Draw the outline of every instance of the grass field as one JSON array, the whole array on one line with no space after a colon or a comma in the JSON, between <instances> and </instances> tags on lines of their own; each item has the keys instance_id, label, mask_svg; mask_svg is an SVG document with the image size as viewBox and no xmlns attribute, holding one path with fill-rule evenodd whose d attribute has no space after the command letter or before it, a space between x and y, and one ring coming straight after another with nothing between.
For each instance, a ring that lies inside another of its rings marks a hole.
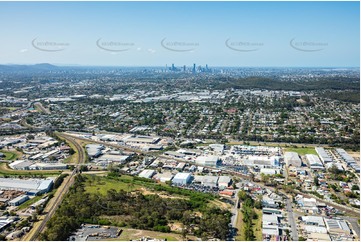
<instances>
[{"instance_id":1,"label":"grass field","mask_svg":"<svg viewBox=\"0 0 361 242\"><path fill-rule=\"evenodd\" d=\"M95 176L87 175L87 178L85 190L90 193L99 193L103 195L106 195L107 191L111 189L115 189L117 191L123 190L128 192L133 191L134 191L141 188L142 187L136 184L128 183L127 183L106 178L106 177ZM122 179L127 179L132 180L131 176L122 175Z\"/></svg>"},{"instance_id":2,"label":"grass field","mask_svg":"<svg viewBox=\"0 0 361 242\"><path fill-rule=\"evenodd\" d=\"M242 230L243 220L242 222L243 216L243 215L240 209L238 211L236 223L236 228L238 229L237 234L235 237L236 241L244 241L245 239L244 240L244 235Z\"/></svg>"},{"instance_id":3,"label":"grass field","mask_svg":"<svg viewBox=\"0 0 361 242\"><path fill-rule=\"evenodd\" d=\"M257 241L261 241L263 240L262 235L262 210L260 209L255 209L256 212L258 216L258 219L254 221L254 225L253 229L254 233L255 236Z\"/></svg>"},{"instance_id":4,"label":"grass field","mask_svg":"<svg viewBox=\"0 0 361 242\"><path fill-rule=\"evenodd\" d=\"M59 175L64 171L56 170L46 170L42 171L36 170L13 170L9 167L7 163L0 163L0 177L1 175L4 176L6 175L11 176L35 176L33 175L42 176L40 175L47 176L55 176Z\"/></svg>"},{"instance_id":5,"label":"grass field","mask_svg":"<svg viewBox=\"0 0 361 242\"><path fill-rule=\"evenodd\" d=\"M253 231L256 238L256 241L261 241L263 240L262 235L262 210L260 209L255 209L255 211L258 216L257 220L253 220ZM236 237L236 241L245 241L245 236L243 232L243 215L241 211L242 210L239 210L236 223L236 227L238 230Z\"/></svg>"},{"instance_id":6,"label":"grass field","mask_svg":"<svg viewBox=\"0 0 361 242\"><path fill-rule=\"evenodd\" d=\"M284 148L284 151L287 152L296 152L300 155L311 154L317 155L317 154L314 147L311 147L307 148Z\"/></svg>"},{"instance_id":7,"label":"grass field","mask_svg":"<svg viewBox=\"0 0 361 242\"><path fill-rule=\"evenodd\" d=\"M21 152L13 150L12 151L6 150L0 150L0 152L4 154L6 156L2 159L7 160L14 160L20 156L21 156Z\"/></svg>"}]
</instances>

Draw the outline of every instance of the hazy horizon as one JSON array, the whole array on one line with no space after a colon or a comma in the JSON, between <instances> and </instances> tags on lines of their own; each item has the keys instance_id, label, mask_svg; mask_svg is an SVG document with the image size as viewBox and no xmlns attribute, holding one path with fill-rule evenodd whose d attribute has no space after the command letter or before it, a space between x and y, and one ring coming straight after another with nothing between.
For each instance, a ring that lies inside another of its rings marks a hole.
<instances>
[{"instance_id":1,"label":"hazy horizon","mask_svg":"<svg viewBox=\"0 0 361 242\"><path fill-rule=\"evenodd\" d=\"M0 42L0 63L17 63L21 64L50 63L57 65L104 66L162 66L173 64L180 66L193 64L215 66L270 67L360 67L360 6L359 2L0 2L0 26L3 30Z\"/></svg>"}]
</instances>

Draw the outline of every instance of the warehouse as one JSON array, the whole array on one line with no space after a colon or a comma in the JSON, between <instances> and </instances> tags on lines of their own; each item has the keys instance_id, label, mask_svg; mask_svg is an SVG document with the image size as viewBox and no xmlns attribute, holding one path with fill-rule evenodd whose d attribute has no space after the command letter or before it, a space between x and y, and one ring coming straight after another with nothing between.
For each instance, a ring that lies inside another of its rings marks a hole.
<instances>
[{"instance_id":1,"label":"warehouse","mask_svg":"<svg viewBox=\"0 0 361 242\"><path fill-rule=\"evenodd\" d=\"M333 162L333 160L326 151L323 147L316 147L315 149L322 162L325 164L331 162Z\"/></svg>"},{"instance_id":2,"label":"warehouse","mask_svg":"<svg viewBox=\"0 0 361 242\"><path fill-rule=\"evenodd\" d=\"M218 176L194 176L194 178L193 182L196 183L201 184L203 186L209 187L214 188L212 187L217 187Z\"/></svg>"},{"instance_id":3,"label":"warehouse","mask_svg":"<svg viewBox=\"0 0 361 242\"><path fill-rule=\"evenodd\" d=\"M17 170L29 170L29 166L33 164L33 163L28 161L22 160L17 160L15 161L10 164L9 165L10 168Z\"/></svg>"},{"instance_id":4,"label":"warehouse","mask_svg":"<svg viewBox=\"0 0 361 242\"><path fill-rule=\"evenodd\" d=\"M196 163L197 164L207 166L216 166L220 160L218 156L214 156L212 155L210 156L201 156L197 157L195 161Z\"/></svg>"},{"instance_id":5,"label":"warehouse","mask_svg":"<svg viewBox=\"0 0 361 242\"><path fill-rule=\"evenodd\" d=\"M177 164L179 165L176 166L176 168L178 171L183 171L186 165L186 163L181 162Z\"/></svg>"},{"instance_id":6,"label":"warehouse","mask_svg":"<svg viewBox=\"0 0 361 242\"><path fill-rule=\"evenodd\" d=\"M351 231L345 220L335 219L331 219L325 218L326 227L330 234L341 234L350 235Z\"/></svg>"},{"instance_id":7,"label":"warehouse","mask_svg":"<svg viewBox=\"0 0 361 242\"><path fill-rule=\"evenodd\" d=\"M280 222L280 218L277 216L272 215L268 214L262 214L262 220L263 226L268 225L279 225Z\"/></svg>"},{"instance_id":8,"label":"warehouse","mask_svg":"<svg viewBox=\"0 0 361 242\"><path fill-rule=\"evenodd\" d=\"M344 169L341 163L335 162L332 162L328 163L324 166L328 169L329 169L333 167L334 165L339 171L343 171Z\"/></svg>"},{"instance_id":9,"label":"warehouse","mask_svg":"<svg viewBox=\"0 0 361 242\"><path fill-rule=\"evenodd\" d=\"M248 156L247 158L243 160L244 165L251 166L253 167L256 166L260 168L272 168L279 167L280 165L279 158L281 157L275 156L270 156L272 157L266 156Z\"/></svg>"},{"instance_id":10,"label":"warehouse","mask_svg":"<svg viewBox=\"0 0 361 242\"><path fill-rule=\"evenodd\" d=\"M285 152L284 157L284 159L288 167L289 166L291 165L297 167L301 167L302 163L300 158L298 154L299 153L293 152Z\"/></svg>"},{"instance_id":11,"label":"warehouse","mask_svg":"<svg viewBox=\"0 0 361 242\"><path fill-rule=\"evenodd\" d=\"M14 220L9 218L3 217L1 217L0 220L0 232L1 232L11 225L14 221Z\"/></svg>"},{"instance_id":12,"label":"warehouse","mask_svg":"<svg viewBox=\"0 0 361 242\"><path fill-rule=\"evenodd\" d=\"M128 137L123 141L131 143L150 144L156 144L160 139L159 137L143 136L132 136Z\"/></svg>"},{"instance_id":13,"label":"warehouse","mask_svg":"<svg viewBox=\"0 0 361 242\"><path fill-rule=\"evenodd\" d=\"M306 154L306 158L309 164L309 165L312 170L323 170L325 169L322 162L321 161L318 156L311 154Z\"/></svg>"},{"instance_id":14,"label":"warehouse","mask_svg":"<svg viewBox=\"0 0 361 242\"><path fill-rule=\"evenodd\" d=\"M102 153L102 151L104 148L104 146L100 144L87 144L85 148L86 148L87 153L90 159L91 158L95 158L99 157Z\"/></svg>"},{"instance_id":15,"label":"warehouse","mask_svg":"<svg viewBox=\"0 0 361 242\"><path fill-rule=\"evenodd\" d=\"M29 197L26 195L21 195L9 201L9 205L12 206L18 206L25 202L25 201L29 200Z\"/></svg>"},{"instance_id":16,"label":"warehouse","mask_svg":"<svg viewBox=\"0 0 361 242\"><path fill-rule=\"evenodd\" d=\"M166 183L164 182L171 181L173 177L173 176L170 172L166 172L164 173L160 173L156 174L153 178L154 179L161 182Z\"/></svg>"},{"instance_id":17,"label":"warehouse","mask_svg":"<svg viewBox=\"0 0 361 242\"><path fill-rule=\"evenodd\" d=\"M31 170L63 170L67 169L67 165L62 163L36 163L29 166L30 171Z\"/></svg>"},{"instance_id":18,"label":"warehouse","mask_svg":"<svg viewBox=\"0 0 361 242\"><path fill-rule=\"evenodd\" d=\"M179 158L180 159L185 158L185 155L174 151L168 151L163 154L170 156L171 156L175 158Z\"/></svg>"},{"instance_id":19,"label":"warehouse","mask_svg":"<svg viewBox=\"0 0 361 242\"><path fill-rule=\"evenodd\" d=\"M356 163L355 159L348 154L344 149L337 148L336 150L335 148L336 151L339 155L348 165L352 163Z\"/></svg>"},{"instance_id":20,"label":"warehouse","mask_svg":"<svg viewBox=\"0 0 361 242\"><path fill-rule=\"evenodd\" d=\"M263 168L262 168L260 170L260 174L262 174L262 173L266 175L271 175L280 174L280 169Z\"/></svg>"},{"instance_id":21,"label":"warehouse","mask_svg":"<svg viewBox=\"0 0 361 242\"><path fill-rule=\"evenodd\" d=\"M228 176L219 176L218 183L219 190L220 189L222 190L230 186L232 181L232 179Z\"/></svg>"},{"instance_id":22,"label":"warehouse","mask_svg":"<svg viewBox=\"0 0 361 242\"><path fill-rule=\"evenodd\" d=\"M155 173L155 171L154 170L146 169L142 171L138 176L144 178L148 178L148 179L152 178L152 177Z\"/></svg>"},{"instance_id":23,"label":"warehouse","mask_svg":"<svg viewBox=\"0 0 361 242\"><path fill-rule=\"evenodd\" d=\"M129 156L125 155L106 154L103 155L97 159L98 162L105 161L112 162L116 162L121 163L127 161L129 158Z\"/></svg>"},{"instance_id":24,"label":"warehouse","mask_svg":"<svg viewBox=\"0 0 361 242\"><path fill-rule=\"evenodd\" d=\"M49 179L25 179L5 178L0 178L0 189L3 190L12 190L23 191L27 193L29 195L36 195L48 192L50 191L53 183L53 180Z\"/></svg>"},{"instance_id":25,"label":"warehouse","mask_svg":"<svg viewBox=\"0 0 361 242\"><path fill-rule=\"evenodd\" d=\"M310 225L322 227L325 227L325 223L322 217L318 216L302 216L302 220L306 225Z\"/></svg>"},{"instance_id":26,"label":"warehouse","mask_svg":"<svg viewBox=\"0 0 361 242\"><path fill-rule=\"evenodd\" d=\"M177 173L174 177L172 181L173 184L180 185L185 185L190 183L192 178L191 173L187 173L181 172L179 173Z\"/></svg>"}]
</instances>

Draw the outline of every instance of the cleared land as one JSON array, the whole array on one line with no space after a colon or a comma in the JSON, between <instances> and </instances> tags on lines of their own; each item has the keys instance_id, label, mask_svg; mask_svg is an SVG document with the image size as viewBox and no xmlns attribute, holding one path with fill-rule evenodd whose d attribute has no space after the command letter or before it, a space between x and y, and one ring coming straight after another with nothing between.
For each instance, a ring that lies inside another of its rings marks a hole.
<instances>
[{"instance_id":1,"label":"cleared land","mask_svg":"<svg viewBox=\"0 0 361 242\"><path fill-rule=\"evenodd\" d=\"M93 193L99 193L102 195L106 195L108 190L113 189L117 191L123 190L129 192L137 190L140 190L141 186L136 184L132 184L131 182L133 178L130 176L123 175L121 179L127 180L130 182L129 183L118 181L114 181L114 180L103 177L91 175L87 175L88 178L86 182L86 186L85 188L86 192Z\"/></svg>"},{"instance_id":2,"label":"cleared land","mask_svg":"<svg viewBox=\"0 0 361 242\"><path fill-rule=\"evenodd\" d=\"M317 155L317 154L314 147L310 147L306 148L284 148L284 151L287 152L296 152L300 155L312 154Z\"/></svg>"}]
</instances>

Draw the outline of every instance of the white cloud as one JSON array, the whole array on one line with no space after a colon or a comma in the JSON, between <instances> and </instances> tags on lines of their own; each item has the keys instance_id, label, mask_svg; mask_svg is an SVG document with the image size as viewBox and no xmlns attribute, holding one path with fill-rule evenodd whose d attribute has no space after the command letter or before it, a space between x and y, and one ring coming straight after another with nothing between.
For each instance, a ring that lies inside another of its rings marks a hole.
<instances>
[{"instance_id":1,"label":"white cloud","mask_svg":"<svg viewBox=\"0 0 361 242\"><path fill-rule=\"evenodd\" d=\"M152 54L156 52L156 50L152 49L148 49L148 52L152 53Z\"/></svg>"},{"instance_id":2,"label":"white cloud","mask_svg":"<svg viewBox=\"0 0 361 242\"><path fill-rule=\"evenodd\" d=\"M28 49L22 49L18 51L21 53L29 52L28 51Z\"/></svg>"}]
</instances>

